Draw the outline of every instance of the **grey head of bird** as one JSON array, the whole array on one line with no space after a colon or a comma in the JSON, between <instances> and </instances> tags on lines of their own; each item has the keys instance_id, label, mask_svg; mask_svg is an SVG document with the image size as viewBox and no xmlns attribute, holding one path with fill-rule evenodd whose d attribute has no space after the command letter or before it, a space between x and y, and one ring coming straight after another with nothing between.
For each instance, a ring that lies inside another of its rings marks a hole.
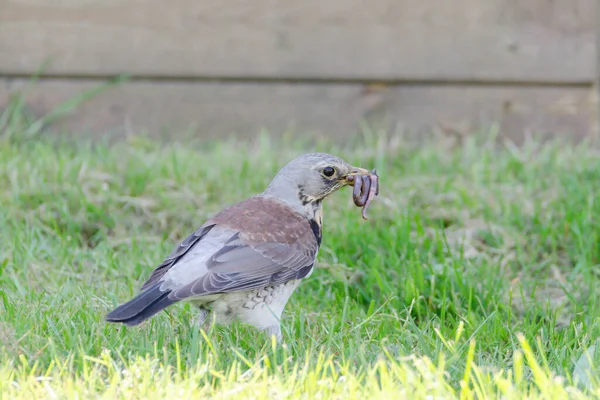
<instances>
[{"instance_id":1,"label":"grey head of bird","mask_svg":"<svg viewBox=\"0 0 600 400\"><path fill-rule=\"evenodd\" d=\"M341 158L325 153L308 153L300 156L286 164L276 175L262 195L275 197L286 202L295 208L301 210L306 209L307 205L315 205L320 206L321 201L334 192L344 186L352 184L348 177L355 175L369 175L368 170L352 166Z\"/></svg>"}]
</instances>

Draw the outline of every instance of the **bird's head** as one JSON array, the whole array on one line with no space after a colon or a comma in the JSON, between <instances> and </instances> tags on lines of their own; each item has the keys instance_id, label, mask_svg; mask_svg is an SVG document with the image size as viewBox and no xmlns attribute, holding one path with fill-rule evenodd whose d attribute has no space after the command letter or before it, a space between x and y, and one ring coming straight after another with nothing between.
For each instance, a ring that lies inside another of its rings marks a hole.
<instances>
[{"instance_id":1,"label":"bird's head","mask_svg":"<svg viewBox=\"0 0 600 400\"><path fill-rule=\"evenodd\" d=\"M353 179L349 179L350 176L363 175L370 175L368 170L352 166L340 158L324 153L309 153L296 158L283 167L273 179L266 190L265 194L277 197L287 202L304 206L310 203L319 203L329 195L344 186L353 184Z\"/></svg>"}]
</instances>

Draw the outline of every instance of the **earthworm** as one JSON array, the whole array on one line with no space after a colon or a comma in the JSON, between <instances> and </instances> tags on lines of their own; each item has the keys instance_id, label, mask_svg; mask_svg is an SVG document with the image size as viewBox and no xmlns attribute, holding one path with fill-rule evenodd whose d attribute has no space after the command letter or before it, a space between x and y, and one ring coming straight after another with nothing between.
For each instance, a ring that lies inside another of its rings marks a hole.
<instances>
[{"instance_id":1,"label":"earthworm","mask_svg":"<svg viewBox=\"0 0 600 400\"><path fill-rule=\"evenodd\" d=\"M366 176L362 176L362 186L360 194L360 206L364 206L367 200L371 186L371 181L370 177Z\"/></svg>"},{"instance_id":2,"label":"earthworm","mask_svg":"<svg viewBox=\"0 0 600 400\"><path fill-rule=\"evenodd\" d=\"M353 176L349 177L351 182L354 184L353 193L353 200L355 205L359 207L363 207L362 214L363 219L367 220L366 212L374 197L378 195L379 191L379 184L377 172L374 168L368 176Z\"/></svg>"},{"instance_id":3,"label":"earthworm","mask_svg":"<svg viewBox=\"0 0 600 400\"><path fill-rule=\"evenodd\" d=\"M355 176L350 176L351 180L353 183L353 192L352 196L354 203L356 206L360 206L360 202L359 197L360 199L360 193L362 186L362 180L360 176L353 175Z\"/></svg>"},{"instance_id":4,"label":"earthworm","mask_svg":"<svg viewBox=\"0 0 600 400\"><path fill-rule=\"evenodd\" d=\"M353 195L353 202L359 207L363 207L367 199L368 193L370 186L370 179L366 176L357 176L354 184Z\"/></svg>"},{"instance_id":5,"label":"earthworm","mask_svg":"<svg viewBox=\"0 0 600 400\"><path fill-rule=\"evenodd\" d=\"M367 220L366 212L370 205L374 197L378 195L379 189L379 185L378 176L375 169L373 169L369 177L369 188L367 197L362 210L362 215L363 219Z\"/></svg>"}]
</instances>

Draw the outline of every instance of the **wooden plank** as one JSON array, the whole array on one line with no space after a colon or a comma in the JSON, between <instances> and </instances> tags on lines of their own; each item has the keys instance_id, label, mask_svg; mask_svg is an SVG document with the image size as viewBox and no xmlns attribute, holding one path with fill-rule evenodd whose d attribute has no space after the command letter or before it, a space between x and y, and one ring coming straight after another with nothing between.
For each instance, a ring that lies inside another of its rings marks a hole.
<instances>
[{"instance_id":1,"label":"wooden plank","mask_svg":"<svg viewBox=\"0 0 600 400\"><path fill-rule=\"evenodd\" d=\"M146 130L155 135L162 133L175 137L189 131L206 138L220 138L230 135L251 137L264 128L276 134L286 131L302 136L343 138L359 131L361 123L366 121L375 126L393 131L399 129L419 135L437 129L458 134L468 134L498 121L502 134L519 141L526 132L553 135L572 135L581 138L595 134L596 119L593 88L580 88L469 86L430 86L410 85L388 86L365 86L358 84L324 85L320 84L281 84L130 82L111 89L86 103L73 115L60 122L55 128L65 128L80 134L102 135L108 133L119 135ZM64 101L97 85L94 81L42 80L26 94L28 105L35 115L43 115ZM25 80L0 80L0 110L10 91L21 90Z\"/></svg>"},{"instance_id":2,"label":"wooden plank","mask_svg":"<svg viewBox=\"0 0 600 400\"><path fill-rule=\"evenodd\" d=\"M108 76L125 72L146 77L186 77L397 80L484 80L590 82L594 80L596 12L597 0L428 0L419 2L411 0L303 0L232 0L224 2L211 0L54 0L0 0L0 74L32 74L48 58L52 63L47 72L55 75Z\"/></svg>"}]
</instances>

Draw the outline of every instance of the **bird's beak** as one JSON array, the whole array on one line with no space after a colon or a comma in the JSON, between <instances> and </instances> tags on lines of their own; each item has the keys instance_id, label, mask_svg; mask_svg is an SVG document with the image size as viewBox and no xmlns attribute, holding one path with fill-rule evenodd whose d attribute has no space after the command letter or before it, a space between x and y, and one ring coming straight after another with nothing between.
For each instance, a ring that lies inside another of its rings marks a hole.
<instances>
[{"instance_id":1,"label":"bird's beak","mask_svg":"<svg viewBox=\"0 0 600 400\"><path fill-rule=\"evenodd\" d=\"M372 173L369 170L361 168L355 167L353 167L350 172L345 177L346 184L353 186L355 181L355 176L368 176Z\"/></svg>"}]
</instances>

